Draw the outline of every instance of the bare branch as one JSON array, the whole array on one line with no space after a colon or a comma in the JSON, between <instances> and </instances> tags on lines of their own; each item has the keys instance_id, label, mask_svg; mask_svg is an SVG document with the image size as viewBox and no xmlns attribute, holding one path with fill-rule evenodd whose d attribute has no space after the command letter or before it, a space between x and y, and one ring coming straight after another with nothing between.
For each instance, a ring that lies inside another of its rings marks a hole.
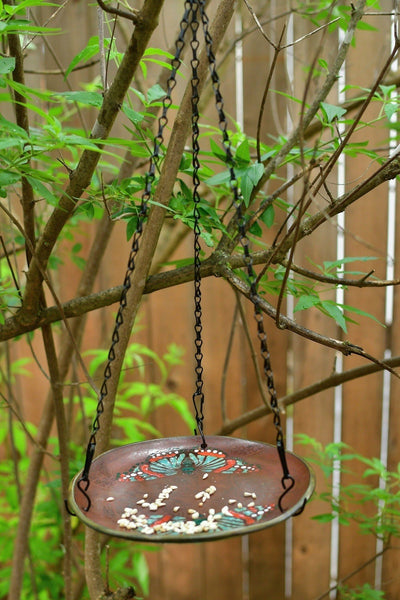
<instances>
[{"instance_id":1,"label":"bare branch","mask_svg":"<svg viewBox=\"0 0 400 600\"><path fill-rule=\"evenodd\" d=\"M400 366L400 356L395 356L384 361L379 364L369 364L358 367L339 373L335 373L324 379L296 391L281 398L279 402L280 406L287 407L292 405L306 398L356 379L361 378L380 371L387 367L394 368ZM218 435L228 435L232 433L236 430L267 415L272 411L263 404L257 408L243 414L226 424L218 431Z\"/></svg>"},{"instance_id":2,"label":"bare branch","mask_svg":"<svg viewBox=\"0 0 400 600\"><path fill-rule=\"evenodd\" d=\"M140 24L141 20L141 11L137 9L133 9L129 12L119 8L115 8L108 5L102 0L97 0L99 7L104 11L111 14L127 19L131 21L136 25Z\"/></svg>"}]
</instances>

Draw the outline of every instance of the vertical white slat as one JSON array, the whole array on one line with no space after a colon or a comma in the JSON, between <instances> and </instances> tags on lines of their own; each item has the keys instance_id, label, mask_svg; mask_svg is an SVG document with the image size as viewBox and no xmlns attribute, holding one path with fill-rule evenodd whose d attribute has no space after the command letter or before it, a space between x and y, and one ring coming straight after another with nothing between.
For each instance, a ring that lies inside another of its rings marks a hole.
<instances>
[{"instance_id":1,"label":"vertical white slat","mask_svg":"<svg viewBox=\"0 0 400 600\"><path fill-rule=\"evenodd\" d=\"M285 598L291 598L293 591L293 520L289 519L285 521L285 569L284 588ZM286 51L285 56L285 63L288 82L293 82L295 65L294 60L294 46L290 46L294 40L294 23L293 14L290 14L287 22L286 35L286 42L289 46ZM294 355L291 337L289 339L287 357L287 393L290 393L294 387ZM287 408L286 423L286 446L289 451L293 450L294 427L293 412L293 407ZM286 303L286 310L288 318L293 319L294 313L294 299L292 295L287 294ZM287 110L286 121L286 126L288 132L292 129L293 124L289 110ZM287 177L289 181L294 175L294 168L292 164L288 162L287 169ZM287 199L290 204L294 202L294 191L291 186L287 192ZM292 223L288 223L289 228Z\"/></svg>"},{"instance_id":2,"label":"vertical white slat","mask_svg":"<svg viewBox=\"0 0 400 600\"><path fill-rule=\"evenodd\" d=\"M397 188L397 183L396 179L391 179L388 184L387 209L388 207L387 224L386 271L386 279L390 280L394 278L395 239ZM391 379L391 374L387 371L383 371L381 432L380 459L386 468L388 462L389 419L390 413ZM394 297L394 292L393 287L386 287L385 294L385 326L390 330L393 323ZM382 577L383 557L378 555L375 565L375 589L381 589L382 583ZM396 138L397 133L393 126L390 131L389 153L393 154L397 144ZM389 343L385 349L384 356L385 360L392 356L391 342L391 336L389 335L387 339ZM379 555L383 549L383 541L378 539L376 545L376 553ZM393 15L392 20L391 44L393 45L394 41L394 21L395 17ZM393 125L399 121L396 113L390 118ZM385 481L380 477L379 488L385 489ZM397 58L392 65L393 70L397 70L399 62ZM382 500L378 506L382 508Z\"/></svg>"},{"instance_id":3,"label":"vertical white slat","mask_svg":"<svg viewBox=\"0 0 400 600\"><path fill-rule=\"evenodd\" d=\"M339 553L340 531L338 518L331 522L330 564L330 588L334 588L337 584L338 580L339 566ZM342 439L342 405L343 399L342 386L336 386L334 394L333 437L333 443L339 443ZM337 218L336 260L344 259L345 254L345 217L344 213L340 213ZM338 196L344 193L345 189L346 167L343 153L339 158L337 165L337 182L338 180L337 192ZM340 465L338 462L334 467L332 478L332 492L334 498L338 498L340 493L340 486L341 480ZM345 63L339 73L337 99L339 105L345 101L345 92L342 91L346 83ZM336 358L335 369L337 373L343 372L343 357L341 353L337 353ZM339 304L344 304L344 288L337 288L335 301ZM342 43L344 34L340 29L337 37L340 45ZM329 597L333 600L336 596L336 590L332 590ZM340 134L344 132L344 126L339 124L338 129Z\"/></svg>"},{"instance_id":4,"label":"vertical white slat","mask_svg":"<svg viewBox=\"0 0 400 600\"><path fill-rule=\"evenodd\" d=\"M241 130L244 131L244 86L243 63L243 44L240 39L235 43L234 58L235 80L235 115L236 121ZM245 534L241 539L242 569L242 600L249 600L250 588L249 559L249 537ZM239 6L237 6L234 19L234 28L235 38L240 38L243 32L242 13Z\"/></svg>"}]
</instances>

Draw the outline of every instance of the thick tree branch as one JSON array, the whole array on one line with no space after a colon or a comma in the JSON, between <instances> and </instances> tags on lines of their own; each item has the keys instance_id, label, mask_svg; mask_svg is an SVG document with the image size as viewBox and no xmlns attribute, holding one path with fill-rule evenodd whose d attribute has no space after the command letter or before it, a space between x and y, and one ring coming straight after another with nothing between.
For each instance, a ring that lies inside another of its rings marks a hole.
<instances>
[{"instance_id":1,"label":"thick tree branch","mask_svg":"<svg viewBox=\"0 0 400 600\"><path fill-rule=\"evenodd\" d=\"M70 182L48 221L37 243L36 251L27 274L27 281L23 305L18 317L22 323L33 322L39 319L40 309L37 291L42 281L49 257L62 229L75 209L76 203L90 182L101 155L100 151L84 150L76 168L71 175ZM118 113L140 60L146 48L152 33L157 25L159 13L163 2L159 0L147 0L143 7L140 21L136 26L127 49L114 79L108 91L104 96L103 103L96 121L91 133L91 138L99 140L99 148L101 148L109 133Z\"/></svg>"}]
</instances>

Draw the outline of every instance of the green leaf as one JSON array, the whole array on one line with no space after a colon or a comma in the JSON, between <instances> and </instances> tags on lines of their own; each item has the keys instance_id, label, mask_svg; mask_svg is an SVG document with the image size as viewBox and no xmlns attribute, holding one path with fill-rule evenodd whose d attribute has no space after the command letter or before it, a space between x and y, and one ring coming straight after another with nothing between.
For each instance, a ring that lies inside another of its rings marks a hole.
<instances>
[{"instance_id":1,"label":"green leaf","mask_svg":"<svg viewBox=\"0 0 400 600\"><path fill-rule=\"evenodd\" d=\"M146 559L144 554L140 552L134 552L132 560L132 573L138 582L142 591L145 596L148 596L149 592L149 571Z\"/></svg>"},{"instance_id":2,"label":"green leaf","mask_svg":"<svg viewBox=\"0 0 400 600\"><path fill-rule=\"evenodd\" d=\"M3 169L4 170L0 170L0 187L2 187L14 184L20 180L21 179L21 175L12 171L10 171Z\"/></svg>"},{"instance_id":3,"label":"green leaf","mask_svg":"<svg viewBox=\"0 0 400 600\"><path fill-rule=\"evenodd\" d=\"M0 74L5 74L9 73L13 71L15 67L15 58L13 57L0 57Z\"/></svg>"},{"instance_id":4,"label":"green leaf","mask_svg":"<svg viewBox=\"0 0 400 600\"><path fill-rule=\"evenodd\" d=\"M264 173L264 165L260 163L254 163L249 167L245 170L244 174L241 179L241 190L244 200L246 206L248 206L251 198L251 194L255 186L257 185Z\"/></svg>"},{"instance_id":5,"label":"green leaf","mask_svg":"<svg viewBox=\"0 0 400 600\"><path fill-rule=\"evenodd\" d=\"M342 308L348 311L358 315L363 316L370 318L379 324L383 326L386 326L382 322L373 315L372 314L360 309L359 308L347 305L342 305Z\"/></svg>"},{"instance_id":6,"label":"green leaf","mask_svg":"<svg viewBox=\"0 0 400 600\"><path fill-rule=\"evenodd\" d=\"M224 162L226 162L226 154L224 150L215 142L213 138L210 138L209 141L212 154Z\"/></svg>"},{"instance_id":7,"label":"green leaf","mask_svg":"<svg viewBox=\"0 0 400 600\"><path fill-rule=\"evenodd\" d=\"M235 158L239 161L247 164L251 161L249 144L247 138L237 147Z\"/></svg>"},{"instance_id":8,"label":"green leaf","mask_svg":"<svg viewBox=\"0 0 400 600\"><path fill-rule=\"evenodd\" d=\"M377 260L377 257L363 256L365 257L346 257L333 261L324 261L323 265L324 267L324 271L331 271L337 268L342 266L342 265L357 261L366 262L366 261Z\"/></svg>"},{"instance_id":9,"label":"green leaf","mask_svg":"<svg viewBox=\"0 0 400 600\"><path fill-rule=\"evenodd\" d=\"M261 238L262 236L262 229L257 221L253 223L249 230L251 234L255 235L257 237Z\"/></svg>"},{"instance_id":10,"label":"green leaf","mask_svg":"<svg viewBox=\"0 0 400 600\"><path fill-rule=\"evenodd\" d=\"M89 39L87 46L73 58L65 73L65 77L66 79L73 69L81 62L86 62L99 53L99 40L98 36L94 36Z\"/></svg>"},{"instance_id":11,"label":"green leaf","mask_svg":"<svg viewBox=\"0 0 400 600\"><path fill-rule=\"evenodd\" d=\"M394 114L397 112L399 107L397 103L390 102L390 103L385 104L384 109L385 114L388 120L390 121Z\"/></svg>"},{"instance_id":12,"label":"green leaf","mask_svg":"<svg viewBox=\"0 0 400 600\"><path fill-rule=\"evenodd\" d=\"M320 302L319 298L317 296L307 295L301 295L298 300L294 308L294 312L297 312L301 310L305 310L313 306L314 306Z\"/></svg>"},{"instance_id":13,"label":"green leaf","mask_svg":"<svg viewBox=\"0 0 400 600\"><path fill-rule=\"evenodd\" d=\"M326 300L328 301L321 301L320 304L323 309L327 312L330 317L332 317L345 333L347 333L347 328L345 319L342 310L332 301Z\"/></svg>"},{"instance_id":14,"label":"green leaf","mask_svg":"<svg viewBox=\"0 0 400 600\"><path fill-rule=\"evenodd\" d=\"M321 514L313 516L312 519L322 523L328 523L334 520L335 516L333 513L323 513L325 514Z\"/></svg>"},{"instance_id":15,"label":"green leaf","mask_svg":"<svg viewBox=\"0 0 400 600\"><path fill-rule=\"evenodd\" d=\"M347 111L346 109L330 104L323 102L321 102L321 107L326 117L328 123L330 123L335 120L340 120L341 118Z\"/></svg>"},{"instance_id":16,"label":"green leaf","mask_svg":"<svg viewBox=\"0 0 400 600\"><path fill-rule=\"evenodd\" d=\"M132 109L125 103L124 103L122 107L122 110L124 113L133 124L136 125L140 124L143 120L145 116L141 113Z\"/></svg>"},{"instance_id":17,"label":"green leaf","mask_svg":"<svg viewBox=\"0 0 400 600\"><path fill-rule=\"evenodd\" d=\"M147 92L147 100L149 104L153 104L152 103L157 101L166 96L166 92L163 89L159 84L154 84Z\"/></svg>"},{"instance_id":18,"label":"green leaf","mask_svg":"<svg viewBox=\"0 0 400 600\"><path fill-rule=\"evenodd\" d=\"M273 204L270 204L264 211L260 216L259 219L269 228L273 226L275 218L275 210Z\"/></svg>"},{"instance_id":19,"label":"green leaf","mask_svg":"<svg viewBox=\"0 0 400 600\"><path fill-rule=\"evenodd\" d=\"M26 178L29 182L34 190L39 196L45 198L53 206L56 202L56 198L54 194L39 180L31 176L26 175Z\"/></svg>"},{"instance_id":20,"label":"green leaf","mask_svg":"<svg viewBox=\"0 0 400 600\"><path fill-rule=\"evenodd\" d=\"M85 105L92 106L99 108L101 107L103 102L103 98L101 94L97 92L77 91L69 91L67 92L58 93L57 95L65 98L69 102L77 102Z\"/></svg>"}]
</instances>

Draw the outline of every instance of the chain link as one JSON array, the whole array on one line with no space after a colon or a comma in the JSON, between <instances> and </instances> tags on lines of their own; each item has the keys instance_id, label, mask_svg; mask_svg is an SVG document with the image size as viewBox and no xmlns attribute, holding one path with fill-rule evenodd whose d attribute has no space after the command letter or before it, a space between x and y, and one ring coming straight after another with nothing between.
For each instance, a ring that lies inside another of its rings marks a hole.
<instances>
[{"instance_id":1,"label":"chain link","mask_svg":"<svg viewBox=\"0 0 400 600\"><path fill-rule=\"evenodd\" d=\"M192 51L191 66L192 72L191 76L192 150L192 161L193 171L192 175L193 189L192 194L194 206L193 212L194 220L194 279L195 353L195 390L192 398L195 411L197 430L202 439L202 449L207 447L203 429L204 413L203 368L202 363L203 355L202 348L203 344L202 335L201 276L201 264L200 255L201 251L200 240L201 231L200 224L200 214L199 210L200 198L199 191L200 181L198 173L200 168L199 155L200 148L199 143L199 112L198 108L199 100L199 93L198 88L199 82L198 69L199 63L198 54L199 42L197 35L199 28L198 14L199 4L195 1L191 1L192 11L190 24L191 32L190 46Z\"/></svg>"}]
</instances>

